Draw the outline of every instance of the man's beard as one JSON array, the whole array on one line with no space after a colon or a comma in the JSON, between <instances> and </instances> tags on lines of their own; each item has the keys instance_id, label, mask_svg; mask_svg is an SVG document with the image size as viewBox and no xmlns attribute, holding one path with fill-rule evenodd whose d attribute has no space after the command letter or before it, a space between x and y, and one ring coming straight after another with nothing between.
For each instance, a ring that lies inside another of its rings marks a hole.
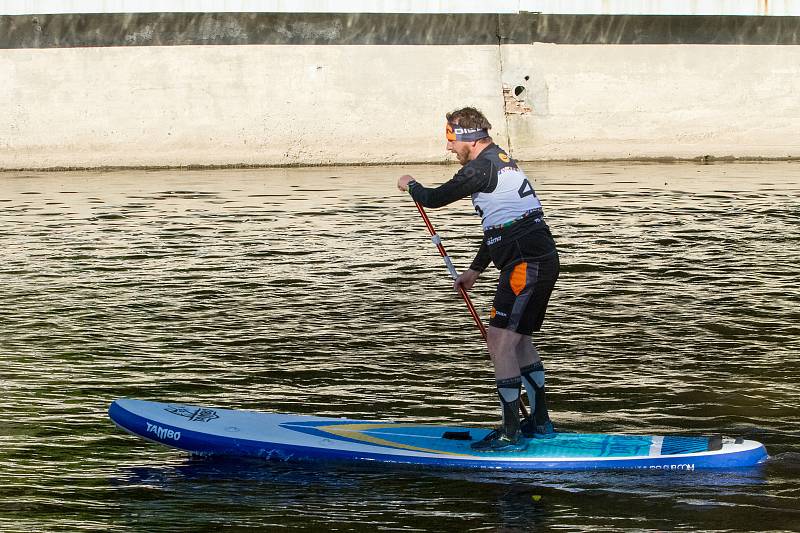
<instances>
[{"instance_id":1,"label":"man's beard","mask_svg":"<svg viewBox=\"0 0 800 533\"><path fill-rule=\"evenodd\" d=\"M463 151L457 151L455 152L457 159L458 160L460 164L465 165L469 162L469 154L470 152L469 147L463 147Z\"/></svg>"}]
</instances>

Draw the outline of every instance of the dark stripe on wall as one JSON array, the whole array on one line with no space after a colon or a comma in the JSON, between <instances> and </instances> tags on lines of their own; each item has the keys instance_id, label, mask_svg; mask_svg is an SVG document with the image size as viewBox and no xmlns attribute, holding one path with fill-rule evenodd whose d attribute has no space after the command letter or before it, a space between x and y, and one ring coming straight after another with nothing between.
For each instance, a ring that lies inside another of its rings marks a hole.
<instances>
[{"instance_id":1,"label":"dark stripe on wall","mask_svg":"<svg viewBox=\"0 0 800 533\"><path fill-rule=\"evenodd\" d=\"M541 42L565 44L680 44L757 45L800 45L800 17L717 16L620 16L558 15L535 15L531 14L508 17L500 16L500 22L505 41L509 43L526 43Z\"/></svg>"},{"instance_id":2,"label":"dark stripe on wall","mask_svg":"<svg viewBox=\"0 0 800 533\"><path fill-rule=\"evenodd\" d=\"M564 44L711 44L800 45L800 17L676 16L579 15L415 14L199 13L164 13L160 14L84 14L0 16L0 49L117 46L286 44L294 45L332 44L347 45L452 45L542 42Z\"/></svg>"}]
</instances>

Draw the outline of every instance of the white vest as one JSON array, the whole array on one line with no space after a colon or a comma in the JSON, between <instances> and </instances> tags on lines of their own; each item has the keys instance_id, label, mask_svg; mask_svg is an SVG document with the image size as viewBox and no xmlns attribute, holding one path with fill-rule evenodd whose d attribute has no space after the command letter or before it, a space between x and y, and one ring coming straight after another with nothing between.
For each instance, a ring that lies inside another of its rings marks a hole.
<instances>
[{"instance_id":1,"label":"white vest","mask_svg":"<svg viewBox=\"0 0 800 533\"><path fill-rule=\"evenodd\" d=\"M498 181L495 190L490 193L482 192L474 193L471 198L475 209L482 219L482 226L485 231L513 221L533 210L541 209L542 206L527 177L519 168L510 165L501 167L497 172Z\"/></svg>"}]
</instances>

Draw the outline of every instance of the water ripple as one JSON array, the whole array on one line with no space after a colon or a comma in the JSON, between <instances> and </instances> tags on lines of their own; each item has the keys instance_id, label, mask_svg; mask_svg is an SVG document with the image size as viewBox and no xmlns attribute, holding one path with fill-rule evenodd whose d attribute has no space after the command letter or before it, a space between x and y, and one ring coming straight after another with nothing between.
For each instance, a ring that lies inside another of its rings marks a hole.
<instances>
[{"instance_id":1,"label":"water ripple","mask_svg":"<svg viewBox=\"0 0 800 533\"><path fill-rule=\"evenodd\" d=\"M739 434L764 441L773 457L765 470L678 476L662 473L496 474L436 473L197 461L126 436L110 425L104 413L110 400L124 396L214 404L223 407L406 421L492 424L498 415L489 362L479 339L412 204L393 188L398 173L409 172L428 184L445 180L454 169L445 167L263 170L247 171L6 174L0 177L0 302L2 386L0 433L0 528L4 531L165 531L219 527L418 530L460 530L562 528L579 531L664 529L791 530L797 522L800 353L800 209L800 170L795 163L722 165L527 165L561 250L563 270L538 345L546 361L552 413L561 431ZM468 200L429 213L457 265L466 266L477 248L479 231ZM490 308L495 275L489 271L472 293L480 313Z\"/></svg>"}]
</instances>

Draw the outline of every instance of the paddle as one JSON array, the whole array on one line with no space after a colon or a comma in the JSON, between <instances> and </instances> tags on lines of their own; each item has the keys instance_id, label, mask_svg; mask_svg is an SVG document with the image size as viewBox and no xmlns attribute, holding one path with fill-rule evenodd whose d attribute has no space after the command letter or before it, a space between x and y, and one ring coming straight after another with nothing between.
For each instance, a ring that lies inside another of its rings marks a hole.
<instances>
[{"instance_id":1,"label":"paddle","mask_svg":"<svg viewBox=\"0 0 800 533\"><path fill-rule=\"evenodd\" d=\"M419 202L414 202L422 217L425 224L431 236L432 241L440 253L451 276L455 281L458 277L458 273L442 244L441 239L436 232L432 224L423 207ZM480 331L484 341L487 341L487 334L486 329L465 289L459 285L459 293L464 301L472 317L474 322ZM528 416L527 410L521 400L519 404L523 418Z\"/></svg>"},{"instance_id":2,"label":"paddle","mask_svg":"<svg viewBox=\"0 0 800 533\"><path fill-rule=\"evenodd\" d=\"M415 204L420 213L427 228L431 236L431 240L437 248L445 263L451 276L455 281L458 277L458 273L441 243L441 239L435 231L430 220L421 204L415 201ZM479 329L484 340L487 341L487 333L483 323L475 309L473 304L469 296L464 288L459 285L459 292L467 307L476 325Z\"/></svg>"}]
</instances>

